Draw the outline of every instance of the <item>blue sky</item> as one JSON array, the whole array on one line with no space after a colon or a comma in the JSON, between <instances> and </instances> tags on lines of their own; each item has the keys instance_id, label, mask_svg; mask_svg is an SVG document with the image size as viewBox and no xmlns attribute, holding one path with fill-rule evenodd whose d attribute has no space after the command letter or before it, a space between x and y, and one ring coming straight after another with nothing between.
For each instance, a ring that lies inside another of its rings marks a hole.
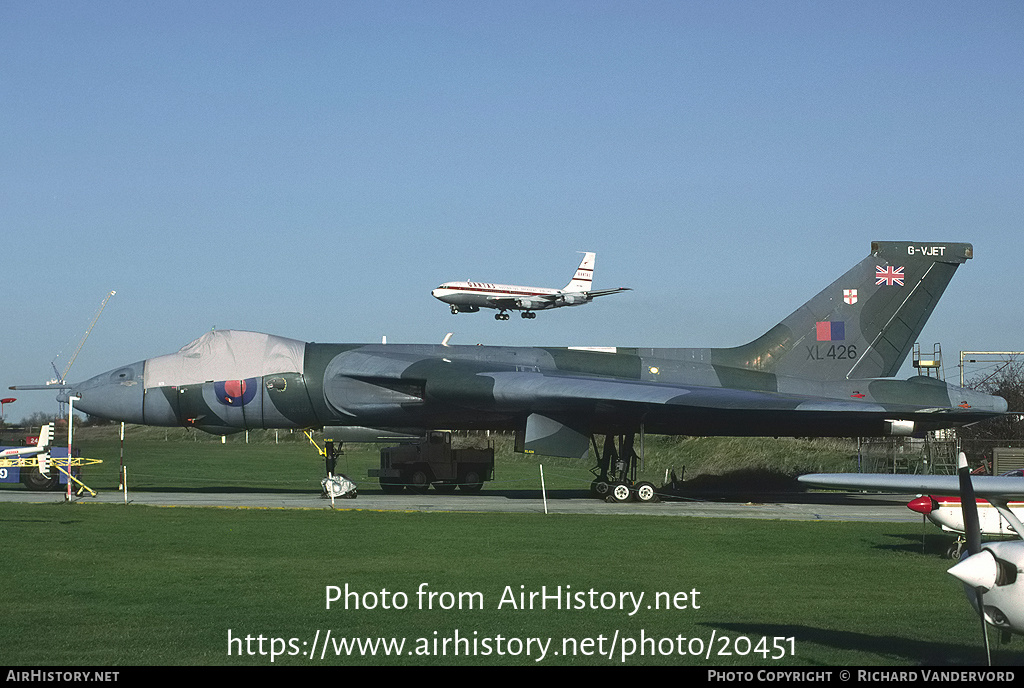
<instances>
[{"instance_id":1,"label":"blue sky","mask_svg":"<svg viewBox=\"0 0 1024 688\"><path fill-rule=\"evenodd\" d=\"M867 254L872 240L970 241L975 248L920 338L925 346L941 341L951 378L958 350L1022 350L1021 239L1024 216L1024 5L1018 2L519 2L58 2L10 0L0 5L0 210L4 252L4 331L0 346L0 386L40 383L65 365L108 290L117 290L68 376L79 380L125 363L176 350L212 327L259 330L310 341L438 342L451 330L454 343L546 345L732 346L757 337ZM586 250L597 251L596 289L628 285L635 290L579 307L498 322L488 313L453 316L429 291L443 281L470 279L555 287L564 285ZM56 408L50 394L21 392L7 419Z\"/></svg>"}]
</instances>

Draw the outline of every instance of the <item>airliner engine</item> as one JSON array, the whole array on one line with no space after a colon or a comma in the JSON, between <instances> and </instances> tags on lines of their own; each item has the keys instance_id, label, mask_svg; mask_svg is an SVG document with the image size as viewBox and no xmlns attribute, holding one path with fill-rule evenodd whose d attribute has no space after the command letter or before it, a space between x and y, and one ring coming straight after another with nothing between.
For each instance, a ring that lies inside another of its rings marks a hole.
<instances>
[{"instance_id":1,"label":"airliner engine","mask_svg":"<svg viewBox=\"0 0 1024 688\"><path fill-rule=\"evenodd\" d=\"M586 295L582 294L562 294L557 298L556 303L560 306L568 306L577 305L585 303L587 300Z\"/></svg>"}]
</instances>

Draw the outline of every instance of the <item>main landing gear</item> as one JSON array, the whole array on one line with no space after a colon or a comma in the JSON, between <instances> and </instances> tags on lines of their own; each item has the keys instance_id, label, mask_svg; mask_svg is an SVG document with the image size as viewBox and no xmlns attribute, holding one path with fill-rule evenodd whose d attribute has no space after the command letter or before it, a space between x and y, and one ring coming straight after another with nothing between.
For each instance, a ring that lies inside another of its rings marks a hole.
<instances>
[{"instance_id":1,"label":"main landing gear","mask_svg":"<svg viewBox=\"0 0 1024 688\"><path fill-rule=\"evenodd\" d=\"M505 310L503 310L494 316L496 320L503 321L509 320L510 316ZM520 316L524 319L532 319L536 318L536 313L531 311L523 311Z\"/></svg>"},{"instance_id":2,"label":"main landing gear","mask_svg":"<svg viewBox=\"0 0 1024 688\"><path fill-rule=\"evenodd\" d=\"M635 433L629 433L622 435L605 435L603 450L599 451L594 437L591 438L595 453L599 458L598 465L591 470L596 476L591 485L591 491L595 496L614 502L638 501L645 503L660 501L653 483L645 481L636 482L637 466L640 457L634 449Z\"/></svg>"}]
</instances>

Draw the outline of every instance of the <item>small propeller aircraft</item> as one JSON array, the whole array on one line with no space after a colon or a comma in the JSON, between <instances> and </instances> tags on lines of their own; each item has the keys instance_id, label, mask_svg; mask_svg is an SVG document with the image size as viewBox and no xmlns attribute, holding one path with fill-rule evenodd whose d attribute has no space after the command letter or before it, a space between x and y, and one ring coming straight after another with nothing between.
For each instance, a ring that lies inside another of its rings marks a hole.
<instances>
[{"instance_id":1,"label":"small propeller aircraft","mask_svg":"<svg viewBox=\"0 0 1024 688\"><path fill-rule=\"evenodd\" d=\"M961 498L956 496L922 495L909 502L908 508L927 517L929 521L938 526L944 531L960 535L956 542L952 544L947 552L948 558L959 559L966 540L963 536L965 530ZM982 535L992 537L1017 537L1017 533L1009 521L995 508L985 500L978 500L977 506ZM1008 501L1008 507L1020 518L1024 513L1024 501Z\"/></svg>"},{"instance_id":2,"label":"small propeller aircraft","mask_svg":"<svg viewBox=\"0 0 1024 688\"><path fill-rule=\"evenodd\" d=\"M18 459L35 457L39 473L49 479L49 471L48 473L50 455L49 448L53 435L53 427L51 423L42 426L36 446L8 448L0 449L0 460L7 459Z\"/></svg>"},{"instance_id":3,"label":"small propeller aircraft","mask_svg":"<svg viewBox=\"0 0 1024 688\"><path fill-rule=\"evenodd\" d=\"M999 476L970 476L965 455L960 452L958 476L924 476L873 474L811 474L798 477L799 481L811 486L844 489L893 490L912 492L959 494L966 539L967 554L948 572L964 583L966 596L981 618L985 645L988 654L988 637L985 629L986 623L998 629L1004 642L1008 640L1011 633L1024 634L1024 577L1017 578L1024 569L1024 539L982 543L977 496L986 499L1013 528L1019 534L1024 533L1024 525L1008 506L1009 498L1024 497L1024 482L1019 477Z\"/></svg>"},{"instance_id":4,"label":"small propeller aircraft","mask_svg":"<svg viewBox=\"0 0 1024 688\"><path fill-rule=\"evenodd\" d=\"M482 308L498 309L495 320L509 320L506 310L519 310L523 319L532 319L536 317L535 310L545 310L567 306L583 305L592 301L595 297L631 290L623 287L603 290L592 290L592 281L595 267L596 253L586 252L572 279L566 286L560 289L466 281L462 282L447 282L432 291L432 296L450 305L452 315L462 312L477 312Z\"/></svg>"}]
</instances>

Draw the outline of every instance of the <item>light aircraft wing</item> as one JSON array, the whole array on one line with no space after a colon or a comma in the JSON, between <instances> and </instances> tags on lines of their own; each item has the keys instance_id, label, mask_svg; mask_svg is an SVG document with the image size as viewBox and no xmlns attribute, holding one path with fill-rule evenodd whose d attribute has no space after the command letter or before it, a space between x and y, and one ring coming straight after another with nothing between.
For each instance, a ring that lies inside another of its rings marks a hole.
<instances>
[{"instance_id":1,"label":"light aircraft wing","mask_svg":"<svg viewBox=\"0 0 1024 688\"><path fill-rule=\"evenodd\" d=\"M798 477L799 481L811 486L841 489L860 489L884 491L893 491L910 494L933 494L956 495L961 494L958 476L868 474L838 474L810 474ZM993 497L1012 498L1024 496L1024 478L1018 477L988 476L972 476L971 480L974 488L975 495L981 497Z\"/></svg>"},{"instance_id":2,"label":"light aircraft wing","mask_svg":"<svg viewBox=\"0 0 1024 688\"><path fill-rule=\"evenodd\" d=\"M967 548L966 556L948 572L962 582L968 599L981 619L985 647L991 664L986 623L1002 630L1006 641L1010 632L1024 633L1024 593L1017 575L1024 565L1024 542L1018 540L983 543L976 498L985 498L994 506L1017 534L1024 537L1024 525L1008 507L1007 499L1024 495L1024 478L1003 476L969 476L965 455L961 452L958 458L959 476L924 476L877 474L811 474L798 477L801 483L820 487L892 490L902 492L954 494L962 495L961 504Z\"/></svg>"}]
</instances>

